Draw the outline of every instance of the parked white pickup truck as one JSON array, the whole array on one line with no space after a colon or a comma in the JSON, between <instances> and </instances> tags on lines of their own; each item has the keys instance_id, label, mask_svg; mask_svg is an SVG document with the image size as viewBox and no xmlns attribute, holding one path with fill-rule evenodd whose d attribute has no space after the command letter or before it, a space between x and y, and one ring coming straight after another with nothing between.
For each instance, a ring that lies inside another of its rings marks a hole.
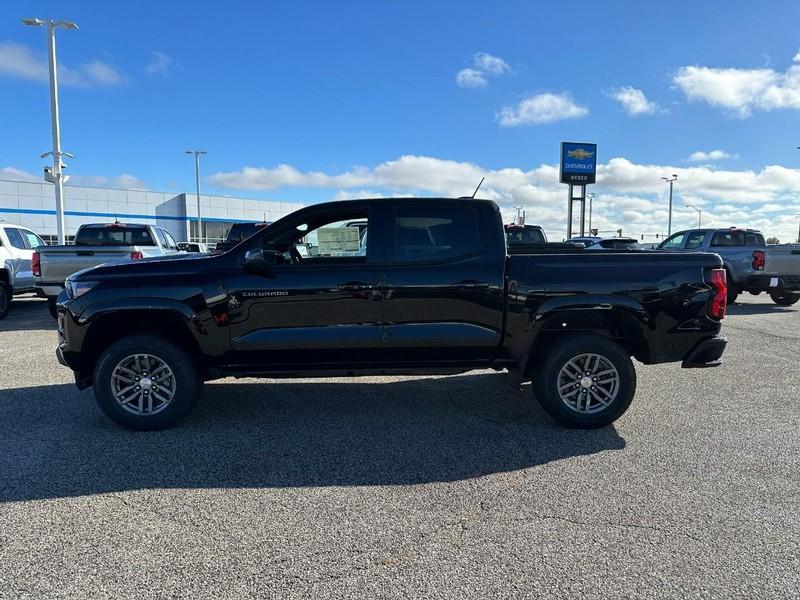
<instances>
[{"instance_id":1,"label":"parked white pickup truck","mask_svg":"<svg viewBox=\"0 0 800 600\"><path fill-rule=\"evenodd\" d=\"M80 226L75 235L74 245L47 246L34 252L32 268L36 287L48 300L51 313L55 318L55 300L63 288L65 279L75 272L102 264L125 262L146 258L180 254L186 254L178 249L178 244L169 232L159 227L139 224L115 223L87 224Z\"/></svg>"},{"instance_id":2,"label":"parked white pickup truck","mask_svg":"<svg viewBox=\"0 0 800 600\"><path fill-rule=\"evenodd\" d=\"M8 312L12 296L18 294L34 292L34 279L32 271L32 256L35 248L47 245L37 234L27 228L15 225L0 223L0 319L5 318Z\"/></svg>"}]
</instances>

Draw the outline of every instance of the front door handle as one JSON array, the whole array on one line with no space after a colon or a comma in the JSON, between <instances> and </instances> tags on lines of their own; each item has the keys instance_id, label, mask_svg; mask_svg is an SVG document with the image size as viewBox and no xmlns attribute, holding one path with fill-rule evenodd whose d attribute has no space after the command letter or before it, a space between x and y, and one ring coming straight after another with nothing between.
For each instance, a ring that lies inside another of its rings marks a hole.
<instances>
[{"instance_id":1,"label":"front door handle","mask_svg":"<svg viewBox=\"0 0 800 600\"><path fill-rule=\"evenodd\" d=\"M489 287L489 283L485 282L481 282L474 280L463 280L456 285L463 288L478 289L485 289Z\"/></svg>"},{"instance_id":2,"label":"front door handle","mask_svg":"<svg viewBox=\"0 0 800 600\"><path fill-rule=\"evenodd\" d=\"M371 290L376 286L370 284L366 284L362 282L355 281L353 282L348 282L337 286L337 289L344 291L358 291Z\"/></svg>"}]
</instances>

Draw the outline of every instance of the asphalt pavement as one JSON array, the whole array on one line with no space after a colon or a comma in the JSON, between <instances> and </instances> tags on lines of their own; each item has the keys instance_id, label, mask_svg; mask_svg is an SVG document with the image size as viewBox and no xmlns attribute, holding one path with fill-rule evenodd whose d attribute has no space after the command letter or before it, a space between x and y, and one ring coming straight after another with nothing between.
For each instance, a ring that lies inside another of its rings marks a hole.
<instances>
[{"instance_id":1,"label":"asphalt pavement","mask_svg":"<svg viewBox=\"0 0 800 600\"><path fill-rule=\"evenodd\" d=\"M630 410L615 425L596 431L571 431L554 425L532 400L530 389L508 391L504 375L485 371L450 377L382 377L285 381L223 380L206 385L202 402L186 421L169 431L134 433L113 425L98 411L91 390L79 392L53 355L57 336L43 300L15 300L8 318L0 323L0 598L162 598L167 597L560 598L773 598L800 597L800 307L778 308L767 297L746 295L731 309L722 331L730 338L723 367L684 371L677 365L637 366L638 392Z\"/></svg>"}]
</instances>

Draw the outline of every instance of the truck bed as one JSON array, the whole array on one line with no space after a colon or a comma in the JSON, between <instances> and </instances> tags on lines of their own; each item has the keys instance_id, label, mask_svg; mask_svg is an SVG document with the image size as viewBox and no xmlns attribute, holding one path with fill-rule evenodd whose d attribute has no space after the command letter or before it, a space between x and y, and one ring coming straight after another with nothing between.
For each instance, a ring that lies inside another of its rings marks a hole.
<instances>
[{"instance_id":1,"label":"truck bed","mask_svg":"<svg viewBox=\"0 0 800 600\"><path fill-rule=\"evenodd\" d=\"M41 285L56 284L62 284L66 277L78 271L105 263L116 263L131 260L131 252L136 248L129 246L86 246L66 245L64 246L51 246L39 248L41 276L36 279Z\"/></svg>"}]
</instances>

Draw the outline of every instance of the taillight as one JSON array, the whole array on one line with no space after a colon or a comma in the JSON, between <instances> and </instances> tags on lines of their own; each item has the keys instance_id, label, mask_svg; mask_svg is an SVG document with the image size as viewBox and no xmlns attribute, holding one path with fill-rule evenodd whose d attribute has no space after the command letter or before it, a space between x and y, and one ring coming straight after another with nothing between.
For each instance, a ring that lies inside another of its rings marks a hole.
<instances>
[{"instance_id":1,"label":"taillight","mask_svg":"<svg viewBox=\"0 0 800 600\"><path fill-rule=\"evenodd\" d=\"M765 266L765 251L761 250L758 250L753 252L752 268L755 270L763 270Z\"/></svg>"},{"instance_id":2,"label":"taillight","mask_svg":"<svg viewBox=\"0 0 800 600\"><path fill-rule=\"evenodd\" d=\"M134 260L138 260L143 259L143 253L140 251L132 251L131 254L131 259Z\"/></svg>"},{"instance_id":3,"label":"taillight","mask_svg":"<svg viewBox=\"0 0 800 600\"><path fill-rule=\"evenodd\" d=\"M727 292L728 290L726 272L723 268L711 270L711 283L715 293L708 306L708 315L713 318L719 320L723 319L725 316L727 300Z\"/></svg>"},{"instance_id":4,"label":"taillight","mask_svg":"<svg viewBox=\"0 0 800 600\"><path fill-rule=\"evenodd\" d=\"M41 276L41 264L40 255L38 251L34 251L32 255L32 270L33 276Z\"/></svg>"}]
</instances>

